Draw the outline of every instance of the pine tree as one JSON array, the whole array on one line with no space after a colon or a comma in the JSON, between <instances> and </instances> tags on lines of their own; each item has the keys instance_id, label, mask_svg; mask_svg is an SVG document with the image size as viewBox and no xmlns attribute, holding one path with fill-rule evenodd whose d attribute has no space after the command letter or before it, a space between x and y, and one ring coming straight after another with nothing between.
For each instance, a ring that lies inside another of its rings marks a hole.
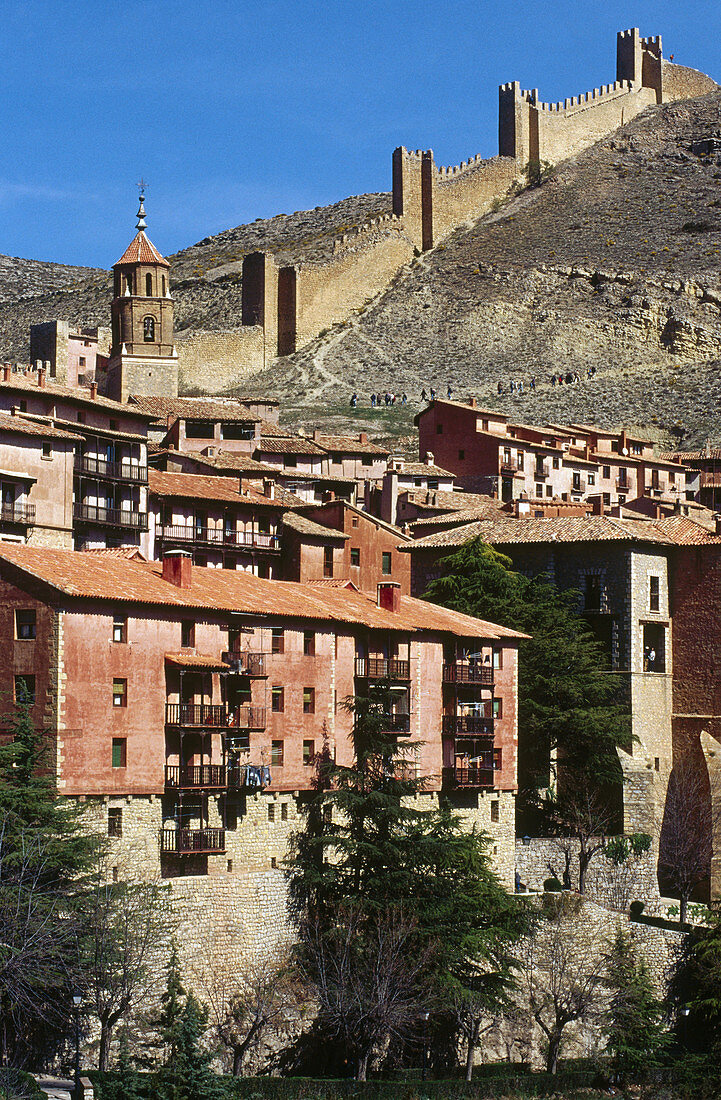
<instances>
[{"instance_id":1,"label":"pine tree","mask_svg":"<svg viewBox=\"0 0 721 1100\"><path fill-rule=\"evenodd\" d=\"M651 1069L658 1067L668 1046L668 1034L664 1024L664 1005L656 994L645 960L639 958L629 935L619 928L609 956L607 982L611 997L609 1007L605 1015L604 1032L614 1071L620 1082L634 1081Z\"/></svg>"}]
</instances>

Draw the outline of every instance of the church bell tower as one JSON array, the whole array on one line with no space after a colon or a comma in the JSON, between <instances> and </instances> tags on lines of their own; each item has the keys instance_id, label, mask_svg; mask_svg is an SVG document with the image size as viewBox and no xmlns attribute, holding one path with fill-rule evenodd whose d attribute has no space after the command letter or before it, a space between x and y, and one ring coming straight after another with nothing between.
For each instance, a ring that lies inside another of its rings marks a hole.
<instances>
[{"instance_id":1,"label":"church bell tower","mask_svg":"<svg viewBox=\"0 0 721 1100\"><path fill-rule=\"evenodd\" d=\"M178 359L173 340L173 305L169 283L169 264L147 237L143 191L141 188L136 235L121 257L113 266L114 292L111 309L112 319L112 340L107 378L106 395L126 403L130 394L176 397L178 393Z\"/></svg>"}]
</instances>

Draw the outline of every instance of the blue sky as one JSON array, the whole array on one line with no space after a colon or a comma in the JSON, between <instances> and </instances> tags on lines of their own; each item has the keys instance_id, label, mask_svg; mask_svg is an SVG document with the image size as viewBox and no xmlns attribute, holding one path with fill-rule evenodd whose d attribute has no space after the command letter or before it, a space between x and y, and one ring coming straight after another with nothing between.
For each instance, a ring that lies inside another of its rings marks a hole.
<instances>
[{"instance_id":1,"label":"blue sky","mask_svg":"<svg viewBox=\"0 0 721 1100\"><path fill-rule=\"evenodd\" d=\"M0 254L110 267L133 234L137 178L146 177L149 236L168 254L211 234L253 219L329 203L351 194L390 189L392 149L398 144L434 149L437 163L454 164L477 153L489 156L497 152L497 84L514 78L553 101L615 79L615 31L636 25L644 35L662 33L665 55L721 78L721 10L716 3L625 3L490 3L485 0L294 0L195 0L121 0L3 0L1 7L4 47L0 81L3 156L0 165Z\"/></svg>"}]
</instances>

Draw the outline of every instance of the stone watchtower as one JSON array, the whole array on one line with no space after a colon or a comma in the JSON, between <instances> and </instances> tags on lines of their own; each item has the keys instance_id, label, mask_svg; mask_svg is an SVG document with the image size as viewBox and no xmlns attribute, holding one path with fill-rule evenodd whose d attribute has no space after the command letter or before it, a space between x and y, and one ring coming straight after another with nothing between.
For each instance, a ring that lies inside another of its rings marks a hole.
<instances>
[{"instance_id":1,"label":"stone watchtower","mask_svg":"<svg viewBox=\"0 0 721 1100\"><path fill-rule=\"evenodd\" d=\"M146 235L144 195L141 191L136 235L114 267L114 294L111 307L112 323L112 339L106 389L107 396L126 402L129 394L175 397L178 393L178 359L173 340L173 304L169 284L169 265Z\"/></svg>"}]
</instances>

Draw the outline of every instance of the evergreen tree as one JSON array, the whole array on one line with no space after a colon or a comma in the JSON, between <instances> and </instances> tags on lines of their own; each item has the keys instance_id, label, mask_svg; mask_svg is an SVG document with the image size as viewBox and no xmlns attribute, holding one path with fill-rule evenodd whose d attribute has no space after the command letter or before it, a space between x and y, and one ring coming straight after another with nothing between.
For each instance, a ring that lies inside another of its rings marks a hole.
<instances>
[{"instance_id":1,"label":"evergreen tree","mask_svg":"<svg viewBox=\"0 0 721 1100\"><path fill-rule=\"evenodd\" d=\"M519 729L522 733L519 754L519 797L521 811L538 802L538 787L550 788L540 808L553 826L567 818L572 832L587 816L599 817L597 793L622 780L616 748L630 748L628 717L616 701L617 689L614 676L609 675L603 652L577 610L577 592L559 592L544 576L530 578L513 571L511 559L475 539L441 562L442 575L431 583L424 597L432 602L530 634L519 646ZM566 783L559 787L549 774L549 757L555 749Z\"/></svg>"},{"instance_id":2,"label":"evergreen tree","mask_svg":"<svg viewBox=\"0 0 721 1100\"><path fill-rule=\"evenodd\" d=\"M608 958L607 982L611 997L604 1023L604 1032L614 1072L621 1083L636 1080L648 1070L658 1067L668 1044L668 1036L664 1023L664 1007L657 995L645 961L639 958L629 935L619 928Z\"/></svg>"}]
</instances>

